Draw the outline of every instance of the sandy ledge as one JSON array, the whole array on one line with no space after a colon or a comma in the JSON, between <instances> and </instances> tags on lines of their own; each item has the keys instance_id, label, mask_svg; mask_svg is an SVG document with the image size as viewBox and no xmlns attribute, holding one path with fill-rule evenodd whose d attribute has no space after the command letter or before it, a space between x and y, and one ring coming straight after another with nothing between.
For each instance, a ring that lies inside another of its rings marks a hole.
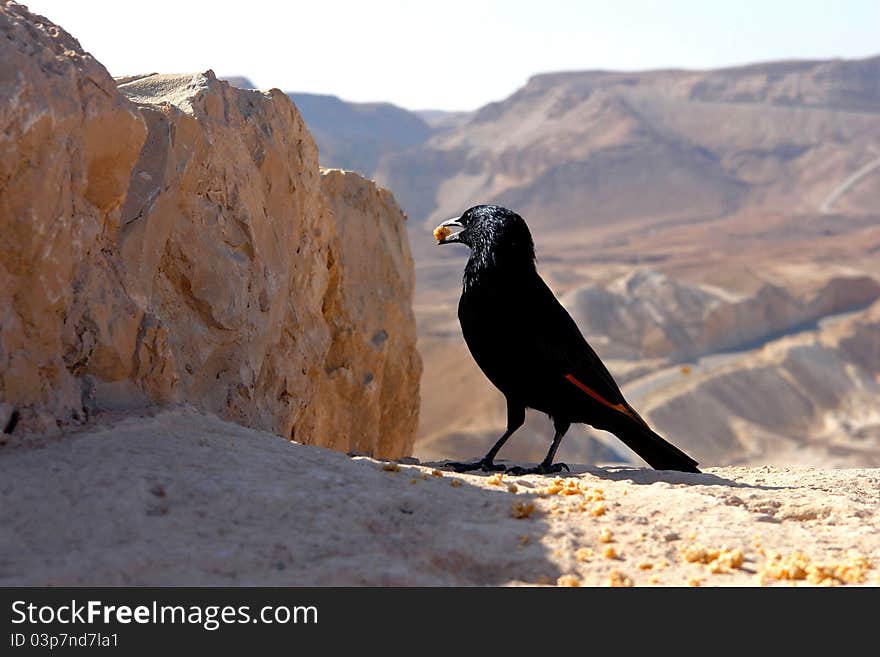
<instances>
[{"instance_id":1,"label":"sandy ledge","mask_svg":"<svg viewBox=\"0 0 880 657\"><path fill-rule=\"evenodd\" d=\"M664 473L634 468L577 468L562 478L435 474L431 465L389 464L289 442L274 435L237 426L183 406L135 416L108 418L63 439L15 438L0 448L0 585L500 585L578 583L582 585L728 585L842 583L880 584L880 469L709 468L704 475Z\"/></svg>"}]
</instances>

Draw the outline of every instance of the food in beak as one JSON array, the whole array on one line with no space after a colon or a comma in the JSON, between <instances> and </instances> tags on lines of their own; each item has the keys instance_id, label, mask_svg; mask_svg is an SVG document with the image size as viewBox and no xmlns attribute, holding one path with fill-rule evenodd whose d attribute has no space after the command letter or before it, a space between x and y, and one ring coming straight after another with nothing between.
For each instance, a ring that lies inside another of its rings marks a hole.
<instances>
[{"instance_id":1,"label":"food in beak","mask_svg":"<svg viewBox=\"0 0 880 657\"><path fill-rule=\"evenodd\" d=\"M433 234L434 237L437 241L439 243L451 234L452 230L447 226L443 225L439 225L434 229Z\"/></svg>"}]
</instances>

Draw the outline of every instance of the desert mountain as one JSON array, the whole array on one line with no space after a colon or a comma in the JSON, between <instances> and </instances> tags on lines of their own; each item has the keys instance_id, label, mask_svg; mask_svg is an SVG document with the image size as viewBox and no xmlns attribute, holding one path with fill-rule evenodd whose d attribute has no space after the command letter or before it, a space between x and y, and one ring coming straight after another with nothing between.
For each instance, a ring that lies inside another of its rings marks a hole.
<instances>
[{"instance_id":1,"label":"desert mountain","mask_svg":"<svg viewBox=\"0 0 880 657\"><path fill-rule=\"evenodd\" d=\"M321 166L327 167L349 169L370 177L374 175L379 162L384 156L422 144L431 135L431 129L425 121L416 114L389 103L354 103L344 101L335 96L292 92L288 94L303 116L318 145Z\"/></svg>"},{"instance_id":2,"label":"desert mountain","mask_svg":"<svg viewBox=\"0 0 880 657\"><path fill-rule=\"evenodd\" d=\"M741 370L746 376L691 377L689 395L678 395L674 413L655 409L662 429L712 463L769 458L785 439L801 440L804 427L787 426L780 429L778 413L803 412L829 442L806 460L826 463L838 437L845 443L856 434L825 414L859 408L861 436L880 416L876 369L864 370L834 394L819 395L798 412L787 397L791 391L779 383L795 375L783 372L782 360L765 359L760 350L790 336L826 343L822 318L862 310L878 298L880 252L880 57L857 61L782 61L713 71L618 72L608 70L537 75L507 99L485 106L460 124L433 135L424 144L385 157L378 166L377 182L391 188L414 221L409 228L417 266L417 315L421 350L426 355L421 438L415 453L439 457L474 455L497 435L505 422L500 395L487 384L463 348L454 315L465 251L455 247L436 248L427 229L473 204L495 202L516 209L530 222L538 250L539 267L602 356L611 361L612 371L639 391L646 387L636 382L671 368L700 371L697 359L737 352L725 370ZM742 385L760 391L766 403L748 411L750 430L762 447L736 445L730 413L694 424L705 400L695 390L708 386L727 401L739 398L743 404ZM526 428L539 436L518 439L536 444L524 453L511 444L513 458L541 458L549 426L543 419ZM571 439L569 458L593 458L603 452ZM650 385L653 396L673 382L662 376ZM808 360L827 353L797 351ZM864 315L866 325L875 326L875 315Z\"/></svg>"},{"instance_id":3,"label":"desert mountain","mask_svg":"<svg viewBox=\"0 0 880 657\"><path fill-rule=\"evenodd\" d=\"M837 186L877 158L880 93L875 82L880 72L880 57L859 61L781 62L708 72L660 71L641 73L587 72L538 75L506 100L486 106L456 130L434 136L419 149L387 158L380 168L379 180L400 191L403 205L416 218L435 220L478 200L516 206L543 231L568 233L573 225L586 227L625 222L677 222L708 220L756 207L790 213L873 212L869 183L835 198Z\"/></svg>"},{"instance_id":4,"label":"desert mountain","mask_svg":"<svg viewBox=\"0 0 880 657\"><path fill-rule=\"evenodd\" d=\"M472 112L456 111L432 110L418 110L414 112L431 127L436 130L448 129L462 125L471 117Z\"/></svg>"}]
</instances>

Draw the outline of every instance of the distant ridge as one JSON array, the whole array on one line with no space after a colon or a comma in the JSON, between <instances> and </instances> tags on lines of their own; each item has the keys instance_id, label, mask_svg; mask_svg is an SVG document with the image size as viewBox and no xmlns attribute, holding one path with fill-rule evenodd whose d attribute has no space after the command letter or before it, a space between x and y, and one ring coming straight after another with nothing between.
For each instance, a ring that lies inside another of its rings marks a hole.
<instances>
[{"instance_id":1,"label":"distant ridge","mask_svg":"<svg viewBox=\"0 0 880 657\"><path fill-rule=\"evenodd\" d=\"M321 166L354 170L368 176L373 176L380 160L388 154L402 151L421 144L430 136L431 130L427 123L414 113L389 103L355 103L344 101L335 96L295 92L288 92L290 97L298 107L317 142Z\"/></svg>"}]
</instances>

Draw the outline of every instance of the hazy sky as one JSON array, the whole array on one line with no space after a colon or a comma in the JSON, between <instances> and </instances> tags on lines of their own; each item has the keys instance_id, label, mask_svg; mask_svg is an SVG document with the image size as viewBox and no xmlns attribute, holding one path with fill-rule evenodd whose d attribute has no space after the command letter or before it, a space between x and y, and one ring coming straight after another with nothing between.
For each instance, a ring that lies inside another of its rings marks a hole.
<instances>
[{"instance_id":1,"label":"hazy sky","mask_svg":"<svg viewBox=\"0 0 880 657\"><path fill-rule=\"evenodd\" d=\"M861 57L880 53L880 0L664 0L534 0L435 0L429 3L394 0L311 0L307 2L154 0L134 2L119 0L24 0L32 11L45 15L69 31L115 75L143 72L186 72L212 69L219 75L246 75L259 87L333 94L354 101L387 100L411 109L472 109L510 94L536 72L583 69L709 68L771 59Z\"/></svg>"}]
</instances>

